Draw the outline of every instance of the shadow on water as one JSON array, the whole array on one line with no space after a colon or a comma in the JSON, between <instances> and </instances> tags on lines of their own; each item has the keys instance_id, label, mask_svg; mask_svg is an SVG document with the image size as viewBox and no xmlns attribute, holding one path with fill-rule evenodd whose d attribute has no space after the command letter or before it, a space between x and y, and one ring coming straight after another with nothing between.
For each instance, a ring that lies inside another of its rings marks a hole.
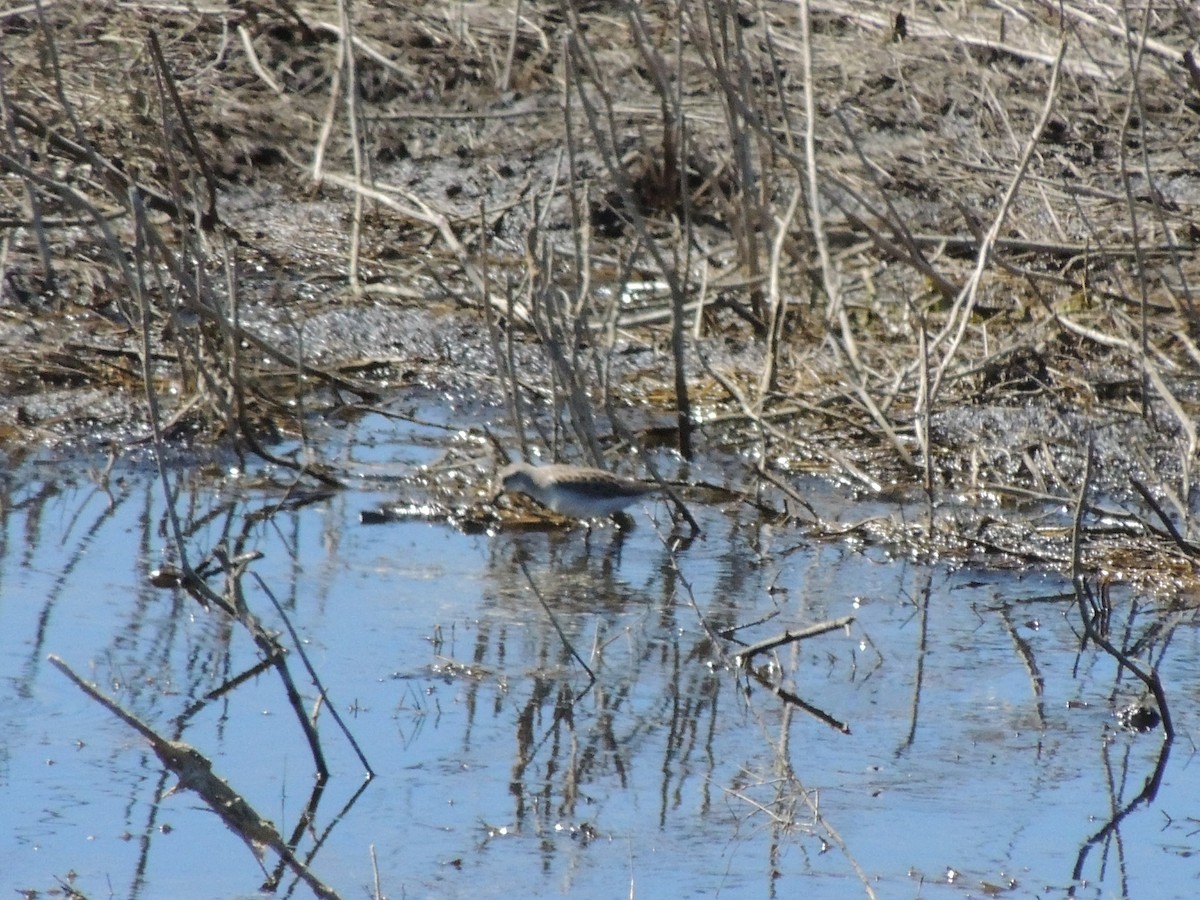
<instances>
[{"instance_id":1,"label":"shadow on water","mask_svg":"<svg viewBox=\"0 0 1200 900\"><path fill-rule=\"evenodd\" d=\"M1113 713L1145 702L1142 687L1083 635L1070 581L1053 576L904 561L878 546L812 541L741 506L697 506L706 537L685 542L655 521L662 507L637 509L638 527L466 534L421 520L362 527L360 514L394 495L370 490L294 499L261 484L178 473L177 513L193 563L216 599L204 607L162 554L171 526L156 480L141 472L17 472L5 483L0 553L0 630L5 646L0 714L0 791L8 820L0 848L8 888L148 898L238 896L264 889L286 894L494 897L524 895L933 896L973 893L1190 896L1194 781L1185 774L1195 716L1188 703L1200 666L1192 614L1113 588L1107 639L1155 665L1170 696L1182 751L1170 757L1151 721ZM46 662L51 653L115 706L96 702ZM836 520L840 501L814 484L812 502Z\"/></svg>"}]
</instances>

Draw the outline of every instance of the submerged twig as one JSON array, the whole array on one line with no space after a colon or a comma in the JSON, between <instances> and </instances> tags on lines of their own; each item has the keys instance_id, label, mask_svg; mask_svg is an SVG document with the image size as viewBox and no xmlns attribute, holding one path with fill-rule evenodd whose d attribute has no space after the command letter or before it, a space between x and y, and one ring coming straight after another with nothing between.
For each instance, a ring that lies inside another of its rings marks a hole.
<instances>
[{"instance_id":1,"label":"submerged twig","mask_svg":"<svg viewBox=\"0 0 1200 900\"><path fill-rule=\"evenodd\" d=\"M1155 667L1146 672L1124 652L1111 643L1097 627L1094 609L1089 610L1091 595L1087 585L1082 566L1082 521L1092 476L1094 448L1089 444L1084 471L1075 505L1072 533L1072 580L1084 630L1085 636L1111 656L1146 686L1152 693L1158 706L1164 731L1164 741L1170 743L1174 737L1174 731L1164 690Z\"/></svg>"},{"instance_id":2,"label":"submerged twig","mask_svg":"<svg viewBox=\"0 0 1200 900\"><path fill-rule=\"evenodd\" d=\"M850 726L830 714L806 701L794 692L770 680L764 673L753 667L746 667L746 673L762 686L789 705L798 708L843 734L851 734Z\"/></svg>"},{"instance_id":3,"label":"submerged twig","mask_svg":"<svg viewBox=\"0 0 1200 900\"><path fill-rule=\"evenodd\" d=\"M366 780L371 781L375 774L358 743L342 718L335 705L328 702L328 692L304 649L303 642L292 624L283 607L263 579L256 573L251 573L280 616L292 639L294 648L331 715L350 744L366 771Z\"/></svg>"},{"instance_id":4,"label":"submerged twig","mask_svg":"<svg viewBox=\"0 0 1200 900\"><path fill-rule=\"evenodd\" d=\"M146 739L163 764L177 775L179 780L175 790L183 788L195 791L234 833L241 837L258 857L264 847L271 849L320 897L337 900L338 894L313 874L283 841L272 823L258 814L246 800L232 789L226 780L213 773L211 761L189 744L165 739L102 693L93 685L80 678L59 656L51 654L48 660L90 697L110 711Z\"/></svg>"},{"instance_id":5,"label":"submerged twig","mask_svg":"<svg viewBox=\"0 0 1200 900\"><path fill-rule=\"evenodd\" d=\"M577 700L589 691L596 682L596 677L593 671L578 652L562 628L556 616L539 589L524 560L518 558L518 563L531 589L546 613L552 625L564 646L585 671L589 678L588 685L576 694L574 700Z\"/></svg>"}]
</instances>

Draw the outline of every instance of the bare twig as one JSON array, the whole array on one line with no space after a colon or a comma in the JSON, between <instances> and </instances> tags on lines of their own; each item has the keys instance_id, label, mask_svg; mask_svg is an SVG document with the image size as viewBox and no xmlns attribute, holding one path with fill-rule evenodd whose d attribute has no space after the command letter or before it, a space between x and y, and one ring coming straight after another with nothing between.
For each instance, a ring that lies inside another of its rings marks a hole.
<instances>
[{"instance_id":1,"label":"bare twig","mask_svg":"<svg viewBox=\"0 0 1200 900\"><path fill-rule=\"evenodd\" d=\"M1057 98L1058 81L1068 45L1064 39L1060 44L1047 89L1042 111L1027 140L1015 171L999 203L991 225L980 243L973 272L957 298L944 327L930 342L930 351L937 350L944 341L948 344L932 374L928 402L934 404L947 370L956 355L969 323L983 275L989 263L993 248L1022 183L1035 150L1052 112ZM912 367L921 365L919 360Z\"/></svg>"},{"instance_id":2,"label":"bare twig","mask_svg":"<svg viewBox=\"0 0 1200 900\"><path fill-rule=\"evenodd\" d=\"M740 666L747 667L755 655L775 649L786 644L821 635L832 631L846 628L855 621L853 616L845 616L797 630L787 630L779 634L758 642L745 648L735 656L735 663Z\"/></svg>"}]
</instances>

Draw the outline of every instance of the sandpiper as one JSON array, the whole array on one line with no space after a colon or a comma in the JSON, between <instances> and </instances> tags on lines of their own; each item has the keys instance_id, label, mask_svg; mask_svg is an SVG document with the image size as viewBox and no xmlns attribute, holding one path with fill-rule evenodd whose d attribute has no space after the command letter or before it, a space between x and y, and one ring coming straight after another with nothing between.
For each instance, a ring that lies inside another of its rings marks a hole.
<instances>
[{"instance_id":1,"label":"sandpiper","mask_svg":"<svg viewBox=\"0 0 1200 900\"><path fill-rule=\"evenodd\" d=\"M520 461L504 467L499 476L501 487L495 499L505 492L518 492L526 494L559 515L570 518L587 519L615 514L639 498L659 489L657 485L616 475L600 469L565 465L551 465L536 467Z\"/></svg>"}]
</instances>

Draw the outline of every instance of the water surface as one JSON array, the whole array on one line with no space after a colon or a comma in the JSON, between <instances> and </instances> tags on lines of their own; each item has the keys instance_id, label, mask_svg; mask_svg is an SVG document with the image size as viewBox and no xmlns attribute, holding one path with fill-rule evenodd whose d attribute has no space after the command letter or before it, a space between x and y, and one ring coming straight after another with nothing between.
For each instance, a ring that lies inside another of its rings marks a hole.
<instances>
[{"instance_id":1,"label":"water surface","mask_svg":"<svg viewBox=\"0 0 1200 900\"><path fill-rule=\"evenodd\" d=\"M1200 657L1192 615L1114 587L1112 639L1127 645L1145 637L1168 693L1178 734L1155 795L1105 830L1155 773L1162 736L1123 731L1111 714L1143 693L1102 650L1081 647L1079 615L1066 580L1050 574L913 562L857 542L813 542L797 527L766 523L746 504L692 505L705 537L679 545L659 503L636 508L637 528L470 534L424 519L363 526L359 515L403 495L379 477L435 458L417 432L351 451L370 479L326 499L247 522L280 498L242 478L179 474L177 508L194 563L224 538L261 554L244 583L247 606L295 649L288 622L329 696L327 707L293 651L288 664L316 726L332 777L315 795L315 763L276 673L268 669L201 703L261 658L243 628L176 589L152 587L149 572L169 561L163 490L148 467L114 470L106 479L80 466L26 467L8 476L0 550L0 791L0 887L47 892L66 882L89 897L253 897L278 868L270 850L262 861L191 791L179 791L143 738L85 695L46 661L51 652L162 735L192 744L256 809L296 841L296 855L340 895L408 897L611 896L976 896L994 889L1015 896L1192 896L1197 782L1189 773ZM847 615L853 625L780 648L766 676L850 728L845 735L729 666L741 643ZM856 508L819 480L801 485L825 518L850 521L889 510ZM333 707L377 775L370 782L350 742L328 713ZM285 871L276 892L312 896Z\"/></svg>"}]
</instances>

